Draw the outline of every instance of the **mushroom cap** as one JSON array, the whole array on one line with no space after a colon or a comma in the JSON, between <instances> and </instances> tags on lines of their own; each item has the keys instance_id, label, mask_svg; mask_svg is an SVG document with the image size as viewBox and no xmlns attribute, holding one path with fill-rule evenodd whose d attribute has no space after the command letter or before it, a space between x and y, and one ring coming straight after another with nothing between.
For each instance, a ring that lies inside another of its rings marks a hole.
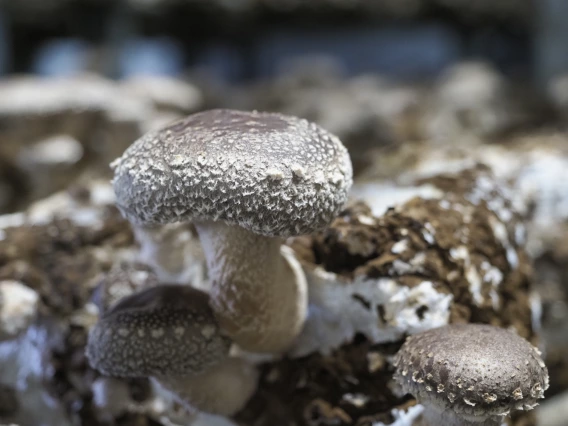
<instances>
[{"instance_id":1,"label":"mushroom cap","mask_svg":"<svg viewBox=\"0 0 568 426\"><path fill-rule=\"evenodd\" d=\"M125 298L113 306L100 320L90 332L86 352L91 365L105 375L117 377L145 377L157 375L186 375L197 374L218 363L227 356L231 343L229 339L221 335L209 303L208 295L191 287L178 285L160 285Z\"/></svg>"},{"instance_id":2,"label":"mushroom cap","mask_svg":"<svg viewBox=\"0 0 568 426\"><path fill-rule=\"evenodd\" d=\"M348 152L338 138L318 126L303 119L274 113L248 112L229 110L211 110L191 115L160 130L148 133L128 148L122 156L112 164L115 174L113 182L119 208L130 221L137 224L161 224L184 221L224 221L262 235L283 237L310 233L327 225L344 205L352 180L352 168Z\"/></svg>"},{"instance_id":3,"label":"mushroom cap","mask_svg":"<svg viewBox=\"0 0 568 426\"><path fill-rule=\"evenodd\" d=\"M529 410L535 407L539 398L543 398L544 391L548 388L548 372L538 350L527 341L511 331L494 326L474 324L455 324L434 329L409 337L395 357L395 380L400 384L405 392L413 395L421 402L431 404L440 411L451 410L465 418L481 418L506 415L513 409Z\"/></svg>"}]
</instances>

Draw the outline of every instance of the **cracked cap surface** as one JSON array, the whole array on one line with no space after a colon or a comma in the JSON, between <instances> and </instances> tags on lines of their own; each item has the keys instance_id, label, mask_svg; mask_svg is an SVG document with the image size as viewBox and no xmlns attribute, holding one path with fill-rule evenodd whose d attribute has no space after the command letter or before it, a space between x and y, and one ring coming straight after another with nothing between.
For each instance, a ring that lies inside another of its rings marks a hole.
<instances>
[{"instance_id":1,"label":"cracked cap surface","mask_svg":"<svg viewBox=\"0 0 568 426\"><path fill-rule=\"evenodd\" d=\"M507 415L512 409L529 410L537 406L537 400L544 397L544 392L548 387L548 372L537 349L527 341L511 331L494 326L474 324L456 324L431 330L409 337L395 357L395 379L402 387L405 392L413 395L421 402L434 404L440 410L452 410L458 414L468 417L482 418L492 416Z\"/></svg>"},{"instance_id":2,"label":"cracked cap surface","mask_svg":"<svg viewBox=\"0 0 568 426\"><path fill-rule=\"evenodd\" d=\"M191 115L158 131L150 132L135 142L112 165L115 173L113 182L119 208L130 221L137 224L163 224L171 222L221 220L263 235L286 236L306 234L326 226L335 216L345 203L352 180L352 167L348 153L338 138L313 123L294 117L273 113L249 112L230 110L211 110Z\"/></svg>"},{"instance_id":3,"label":"cracked cap surface","mask_svg":"<svg viewBox=\"0 0 568 426\"><path fill-rule=\"evenodd\" d=\"M211 366L215 365L227 356L231 342L221 334L208 303L210 298L205 293L187 286L175 285L160 285L122 299L104 315L90 332L86 352L91 365L105 375L117 377L145 377L157 375L187 375L196 374Z\"/></svg>"}]
</instances>

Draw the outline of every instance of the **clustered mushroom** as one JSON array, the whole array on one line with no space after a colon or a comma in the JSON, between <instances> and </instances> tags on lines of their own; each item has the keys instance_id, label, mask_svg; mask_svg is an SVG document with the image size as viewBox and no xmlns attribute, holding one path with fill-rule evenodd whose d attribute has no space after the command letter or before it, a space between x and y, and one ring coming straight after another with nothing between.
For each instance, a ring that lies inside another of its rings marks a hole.
<instances>
[{"instance_id":1,"label":"clustered mushroom","mask_svg":"<svg viewBox=\"0 0 568 426\"><path fill-rule=\"evenodd\" d=\"M209 297L206 293L188 286L174 285L160 285L142 291L122 299L108 310L90 332L86 353L91 365L105 375L124 378L151 377L160 385L171 392L188 409L224 415L232 415L241 409L256 389L257 375L255 368L242 359L236 359L228 357L231 341L221 333L209 304Z\"/></svg>"},{"instance_id":2,"label":"clustered mushroom","mask_svg":"<svg viewBox=\"0 0 568 426\"><path fill-rule=\"evenodd\" d=\"M352 180L352 166L346 149L337 138L317 125L298 118L279 114L228 110L213 110L191 115L160 130L148 133L127 149L123 155L112 164L115 174L113 182L119 209L134 226L140 227L192 221L197 230L205 253L211 285L211 305L221 328L243 349L256 352L280 352L289 347L302 328L307 314L307 288L305 276L297 260L282 245L282 238L310 233L329 224L345 203Z\"/></svg>"},{"instance_id":3,"label":"clustered mushroom","mask_svg":"<svg viewBox=\"0 0 568 426\"><path fill-rule=\"evenodd\" d=\"M90 334L86 353L91 365L104 374L116 377L150 377L159 385L172 392L185 407L230 417L241 410L257 388L258 371L244 359L228 356L232 343L247 351L275 353L288 349L301 332L307 313L307 284L303 270L291 251L282 245L282 238L310 233L329 224L345 203L352 180L352 166L347 151L336 137L309 121L279 114L225 110L213 110L194 114L139 139L112 166L115 172L113 183L119 210L139 230L176 223L192 223L199 235L207 263L211 287L209 294L186 285L157 285L121 299L104 312ZM395 378L404 392L413 394L424 406L423 420L424 425L497 425L513 410L531 410L548 387L548 373L537 349L513 332L492 326L471 324L440 327L409 337L395 358Z\"/></svg>"},{"instance_id":4,"label":"clustered mushroom","mask_svg":"<svg viewBox=\"0 0 568 426\"><path fill-rule=\"evenodd\" d=\"M455 324L429 330L409 337L395 357L395 380L401 385L403 392L412 394L424 405L423 426L499 426L507 415L514 410L532 410L549 386L548 372L538 350L523 338L511 331L490 325L470 324Z\"/></svg>"}]
</instances>

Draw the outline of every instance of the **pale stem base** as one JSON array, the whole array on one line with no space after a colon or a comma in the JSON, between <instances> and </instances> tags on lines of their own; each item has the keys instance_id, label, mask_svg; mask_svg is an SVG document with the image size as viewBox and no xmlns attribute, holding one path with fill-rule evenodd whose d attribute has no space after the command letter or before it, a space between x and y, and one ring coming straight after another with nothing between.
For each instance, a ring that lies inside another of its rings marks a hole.
<instances>
[{"instance_id":1,"label":"pale stem base","mask_svg":"<svg viewBox=\"0 0 568 426\"><path fill-rule=\"evenodd\" d=\"M255 367L242 359L236 358L229 358L198 375L183 377L155 377L154 380L162 387L172 393L175 398L190 412L195 410L218 415L231 416L243 409L256 390L259 376Z\"/></svg>"}]
</instances>

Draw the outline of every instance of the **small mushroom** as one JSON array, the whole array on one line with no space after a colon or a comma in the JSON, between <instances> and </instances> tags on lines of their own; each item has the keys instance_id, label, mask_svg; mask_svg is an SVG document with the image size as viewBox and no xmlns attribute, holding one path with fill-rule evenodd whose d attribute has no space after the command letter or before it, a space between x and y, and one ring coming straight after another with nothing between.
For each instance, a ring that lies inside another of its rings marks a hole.
<instances>
[{"instance_id":1,"label":"small mushroom","mask_svg":"<svg viewBox=\"0 0 568 426\"><path fill-rule=\"evenodd\" d=\"M409 337L395 357L395 380L401 385L404 392L412 394L424 405L423 420L425 426L440 425L455 426L472 425L499 426L511 410L532 410L549 386L548 372L538 350L514 332L488 325L470 324L455 324L426 331Z\"/></svg>"},{"instance_id":2,"label":"small mushroom","mask_svg":"<svg viewBox=\"0 0 568 426\"><path fill-rule=\"evenodd\" d=\"M189 116L158 131L149 133L137 141L113 164L115 175L113 182L120 211L136 226L162 225L170 223L190 221L195 224L204 250L212 283L211 304L221 327L242 349L259 352L277 352L287 349L303 327L307 311L307 294L305 277L297 260L287 250L281 250L282 238L310 233L329 224L344 204L352 181L352 168L348 152L338 139L318 126L305 120L279 114L225 110L212 110Z\"/></svg>"},{"instance_id":3,"label":"small mushroom","mask_svg":"<svg viewBox=\"0 0 568 426\"><path fill-rule=\"evenodd\" d=\"M227 357L231 342L221 334L208 303L208 297L205 293L187 286L169 285L160 285L124 298L105 313L90 333L87 354L93 366L103 374L114 377L144 377L158 375L197 374Z\"/></svg>"},{"instance_id":4,"label":"small mushroom","mask_svg":"<svg viewBox=\"0 0 568 426\"><path fill-rule=\"evenodd\" d=\"M103 374L114 377L151 377L168 389L186 406L202 411L225 415L231 415L242 408L256 388L257 375L254 369L243 361L227 358L231 341L221 333L209 304L209 298L207 294L187 286L173 285L161 285L143 291L123 299L106 312L90 333L86 352L91 365ZM222 374L227 386L221 390L219 378ZM211 397L212 392L217 398Z\"/></svg>"}]
</instances>

